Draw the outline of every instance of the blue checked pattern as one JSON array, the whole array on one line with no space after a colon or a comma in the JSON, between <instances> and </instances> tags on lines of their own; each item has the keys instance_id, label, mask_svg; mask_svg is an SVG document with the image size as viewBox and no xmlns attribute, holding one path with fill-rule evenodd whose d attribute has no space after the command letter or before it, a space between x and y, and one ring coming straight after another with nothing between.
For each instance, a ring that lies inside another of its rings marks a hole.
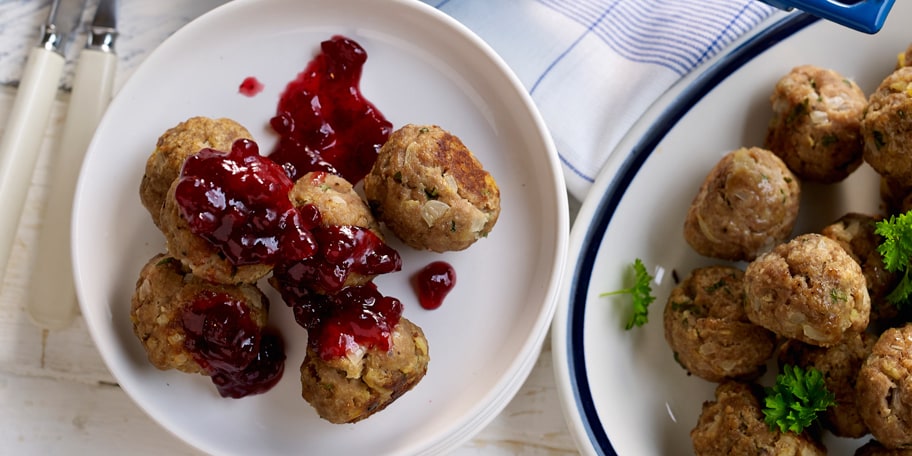
<instances>
[{"instance_id":1,"label":"blue checked pattern","mask_svg":"<svg viewBox=\"0 0 912 456\"><path fill-rule=\"evenodd\" d=\"M775 9L757 0L424 0L468 26L498 52L511 67L531 94L555 139L570 193L581 200L608 157L625 133L652 103L673 84L773 15Z\"/></svg>"}]
</instances>

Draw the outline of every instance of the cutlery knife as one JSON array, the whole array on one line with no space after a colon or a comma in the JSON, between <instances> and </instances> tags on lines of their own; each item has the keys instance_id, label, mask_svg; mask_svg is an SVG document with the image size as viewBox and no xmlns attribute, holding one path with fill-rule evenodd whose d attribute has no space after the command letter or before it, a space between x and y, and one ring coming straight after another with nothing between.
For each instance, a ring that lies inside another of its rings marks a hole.
<instances>
[{"instance_id":1,"label":"cutlery knife","mask_svg":"<svg viewBox=\"0 0 912 456\"><path fill-rule=\"evenodd\" d=\"M4 276L31 178L50 115L65 61L64 55L66 45L70 42L87 0L53 0L46 22L41 27L42 36L38 44L30 51L0 144L0 279Z\"/></svg>"},{"instance_id":2,"label":"cutlery knife","mask_svg":"<svg viewBox=\"0 0 912 456\"><path fill-rule=\"evenodd\" d=\"M60 329L70 324L76 314L77 306L70 251L70 230L73 199L79 171L87 148L111 98L117 61L114 46L117 35L116 22L117 0L101 0L89 28L86 47L81 51L75 69L72 92L57 154L53 159L48 199L37 240L36 255L30 279L28 298L28 312L34 324L47 329ZM54 286L48 286L48 278Z\"/></svg>"}]
</instances>

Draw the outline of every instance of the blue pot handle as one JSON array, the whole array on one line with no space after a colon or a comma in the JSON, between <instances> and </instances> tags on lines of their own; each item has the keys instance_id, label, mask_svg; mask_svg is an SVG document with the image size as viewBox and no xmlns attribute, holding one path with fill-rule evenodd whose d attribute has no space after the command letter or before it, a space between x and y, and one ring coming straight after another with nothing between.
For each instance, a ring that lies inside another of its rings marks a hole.
<instances>
[{"instance_id":1,"label":"blue pot handle","mask_svg":"<svg viewBox=\"0 0 912 456\"><path fill-rule=\"evenodd\" d=\"M894 0L761 0L770 5L784 10L799 9L811 14L860 31L871 34L877 33L882 27L889 12L894 3Z\"/></svg>"}]
</instances>

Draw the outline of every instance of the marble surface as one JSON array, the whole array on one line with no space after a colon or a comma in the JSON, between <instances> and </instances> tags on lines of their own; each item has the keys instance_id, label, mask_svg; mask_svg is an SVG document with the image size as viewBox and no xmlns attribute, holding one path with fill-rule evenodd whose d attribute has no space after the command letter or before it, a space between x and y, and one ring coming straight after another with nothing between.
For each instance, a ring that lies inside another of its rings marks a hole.
<instances>
[{"instance_id":1,"label":"marble surface","mask_svg":"<svg viewBox=\"0 0 912 456\"><path fill-rule=\"evenodd\" d=\"M68 101L73 64L85 42L85 33L80 33L67 49L68 60L45 136L7 270L0 284L0 454L81 454L190 455L199 453L161 428L128 398L105 367L81 318L64 330L43 331L30 323L25 310L28 280L43 280L52 286L53 278L30 273L32 257L48 185L48 178ZM564 423L553 378L550 349L547 341L538 361L525 384L505 410L471 440L453 452L458 455L543 455L576 454L576 449ZM199 15L223 2L216 0L121 0L119 15L118 68L114 93L150 52L170 34ZM0 135L8 118L28 50L39 41L39 26L50 8L47 0L0 0ZM98 0L89 0L84 19L91 18Z\"/></svg>"}]
</instances>

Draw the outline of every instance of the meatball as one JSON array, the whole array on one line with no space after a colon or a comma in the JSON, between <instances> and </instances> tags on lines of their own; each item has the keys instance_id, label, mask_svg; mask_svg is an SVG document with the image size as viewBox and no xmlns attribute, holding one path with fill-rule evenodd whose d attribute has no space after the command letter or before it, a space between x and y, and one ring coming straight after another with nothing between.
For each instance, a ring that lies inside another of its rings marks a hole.
<instances>
[{"instance_id":1,"label":"meatball","mask_svg":"<svg viewBox=\"0 0 912 456\"><path fill-rule=\"evenodd\" d=\"M253 283L265 276L272 270L272 265L260 263L237 265L228 258L213 244L206 239L193 232L189 224L181 215L179 205L174 193L180 180L175 180L169 190L161 213L160 226L165 237L168 251L191 269L194 274L208 281L228 284L245 283Z\"/></svg>"},{"instance_id":2,"label":"meatball","mask_svg":"<svg viewBox=\"0 0 912 456\"><path fill-rule=\"evenodd\" d=\"M890 328L882 333L873 347L872 352L864 362L859 372L856 386L857 390L857 399L862 418L876 440L888 448L912 448L912 323L899 328Z\"/></svg>"},{"instance_id":3,"label":"meatball","mask_svg":"<svg viewBox=\"0 0 912 456\"><path fill-rule=\"evenodd\" d=\"M892 326L899 316L899 308L885 299L898 283L900 278L897 273L887 271L881 254L877 251L877 247L883 242L883 238L875 233L877 218L868 215L856 213L849 213L840 218L835 222L823 228L820 233L838 242L855 261L859 263L866 282L868 292L871 302L870 324L879 328Z\"/></svg>"},{"instance_id":4,"label":"meatball","mask_svg":"<svg viewBox=\"0 0 912 456\"><path fill-rule=\"evenodd\" d=\"M861 125L861 130L864 141L864 160L881 175L907 188L912 186L912 119L906 114L912 111L912 67L903 67L896 70L884 79L875 91L870 95L867 106Z\"/></svg>"},{"instance_id":5,"label":"meatball","mask_svg":"<svg viewBox=\"0 0 912 456\"><path fill-rule=\"evenodd\" d=\"M710 381L721 381L727 378L752 379L763 373L766 361L774 351L775 337L773 333L749 321L744 310L743 271L725 265L695 269L685 280L673 289L664 310L664 325L665 337L680 364L692 374Z\"/></svg>"},{"instance_id":6,"label":"meatball","mask_svg":"<svg viewBox=\"0 0 912 456\"><path fill-rule=\"evenodd\" d=\"M912 449L907 448L893 449L887 448L879 442L871 438L867 443L860 447L855 451L854 456L912 456Z\"/></svg>"},{"instance_id":7,"label":"meatball","mask_svg":"<svg viewBox=\"0 0 912 456\"><path fill-rule=\"evenodd\" d=\"M297 180L289 196L293 204L298 207L308 204L313 204L320 210L323 226L336 225L357 226L367 228L382 237L379 225L367 205L356 192L351 183L339 176L319 171L307 173Z\"/></svg>"},{"instance_id":8,"label":"meatball","mask_svg":"<svg viewBox=\"0 0 912 456\"><path fill-rule=\"evenodd\" d=\"M694 429L690 433L695 454L699 456L726 455L758 455L762 454L811 456L826 454L825 448L808 433L798 434L773 430L765 423L760 401L761 393L758 386L729 380L719 384L715 391L715 401L704 402L700 416Z\"/></svg>"},{"instance_id":9,"label":"meatball","mask_svg":"<svg viewBox=\"0 0 912 456\"><path fill-rule=\"evenodd\" d=\"M778 245L771 251L759 257L746 267L744 279L747 297L746 312L751 321L770 330L783 337L795 339L817 346L830 346L839 342L847 330L862 331L867 327L870 313L870 300L861 268L837 242L819 234L810 233L801 235L786 243Z\"/></svg>"},{"instance_id":10,"label":"meatball","mask_svg":"<svg viewBox=\"0 0 912 456\"><path fill-rule=\"evenodd\" d=\"M258 288L252 285L225 285L208 282L189 273L176 258L163 254L159 254L150 259L141 270L131 302L131 320L134 333L143 345L151 364L161 370L174 369L189 373L212 374L211 368L213 364L226 361L206 356L198 350L192 350L193 344L185 323L185 317L191 317L192 306L198 301L222 297L224 302L235 302L238 308L243 307L256 329L256 333L266 326L268 315L268 300ZM249 356L255 356L257 352L247 353L256 347L242 345L247 339L226 335L225 340L236 339L237 345L229 344L221 348L225 353L242 352L250 363Z\"/></svg>"},{"instance_id":11,"label":"meatball","mask_svg":"<svg viewBox=\"0 0 912 456\"><path fill-rule=\"evenodd\" d=\"M480 238L487 236L494 226L500 214L500 191L494 179L459 138L437 126L407 125L392 133L380 150L374 166L364 180L364 191L369 204L381 222L385 224L406 244L414 248L442 252L466 249Z\"/></svg>"},{"instance_id":12,"label":"meatball","mask_svg":"<svg viewBox=\"0 0 912 456\"><path fill-rule=\"evenodd\" d=\"M142 204L149 212L155 224L160 227L160 216L166 195L173 181L177 179L186 158L204 148L227 151L237 139L252 138L248 130L233 120L225 118L214 119L205 117L192 117L169 129L159 137L155 148L147 160L140 186L140 196Z\"/></svg>"},{"instance_id":13,"label":"meatball","mask_svg":"<svg viewBox=\"0 0 912 456\"><path fill-rule=\"evenodd\" d=\"M796 222L800 196L799 182L782 161L770 151L759 148L741 148L726 155L715 165L703 182L688 211L684 226L684 239L701 255L732 261L750 260L788 238Z\"/></svg>"},{"instance_id":14,"label":"meatball","mask_svg":"<svg viewBox=\"0 0 912 456\"><path fill-rule=\"evenodd\" d=\"M336 424L358 422L382 410L406 392L412 389L425 375L429 360L428 344L421 328L405 318L400 318L392 333L392 341L389 352L370 348L355 355L326 359L317 354L312 347L308 347L305 359L301 366L302 397L313 406L321 418Z\"/></svg>"},{"instance_id":15,"label":"meatball","mask_svg":"<svg viewBox=\"0 0 912 456\"><path fill-rule=\"evenodd\" d=\"M861 139L860 124L868 98L856 83L833 70L804 64L794 68L778 81L770 98L773 114L769 124L764 146L782 159L793 173L803 180L826 183L834 183L842 180L859 167L863 160L863 144Z\"/></svg>"},{"instance_id":16,"label":"meatball","mask_svg":"<svg viewBox=\"0 0 912 456\"><path fill-rule=\"evenodd\" d=\"M805 368L814 367L823 374L827 389L835 394L836 404L828 408L823 416L823 425L837 436L855 438L868 434L868 430L859 413L855 391L856 380L861 366L870 353L877 338L873 335L866 332L852 332L845 335L840 343L827 348L810 345L794 340L786 341L781 348L779 356L780 365L789 364Z\"/></svg>"}]
</instances>

